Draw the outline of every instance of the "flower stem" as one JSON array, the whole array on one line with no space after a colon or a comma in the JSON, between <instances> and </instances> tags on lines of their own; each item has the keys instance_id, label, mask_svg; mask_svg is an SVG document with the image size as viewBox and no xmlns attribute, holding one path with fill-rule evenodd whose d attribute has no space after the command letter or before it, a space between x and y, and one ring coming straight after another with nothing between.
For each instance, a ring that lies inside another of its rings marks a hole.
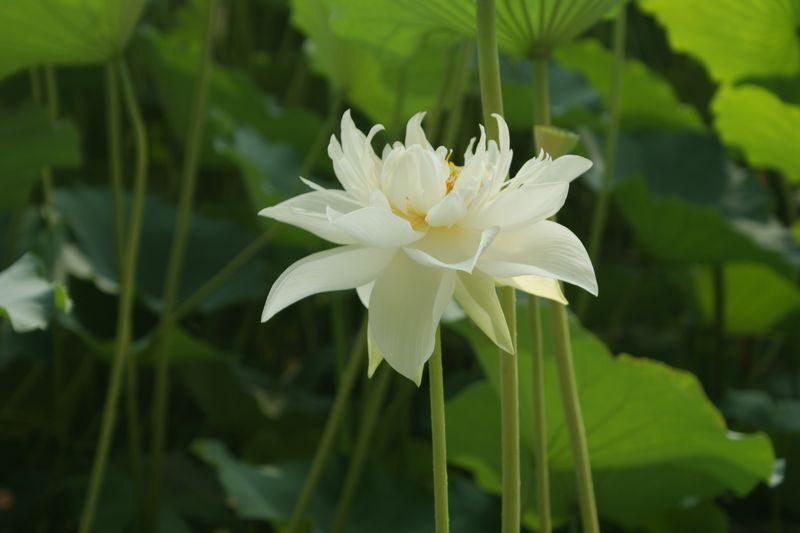
<instances>
[{"instance_id":1,"label":"flower stem","mask_svg":"<svg viewBox=\"0 0 800 533\"><path fill-rule=\"evenodd\" d=\"M583 528L584 533L600 533L587 444L576 383L566 307L558 302L551 302L551 310L554 332L554 341L562 401L568 426L575 471Z\"/></svg>"},{"instance_id":2,"label":"flower stem","mask_svg":"<svg viewBox=\"0 0 800 533\"><path fill-rule=\"evenodd\" d=\"M541 323L541 313L538 296L529 295L528 301L529 305L531 338L533 394L533 427L537 506L540 533L550 533L552 527L550 509L549 471L544 386L544 372Z\"/></svg>"},{"instance_id":3,"label":"flower stem","mask_svg":"<svg viewBox=\"0 0 800 533\"><path fill-rule=\"evenodd\" d=\"M153 405L152 457L147 524L151 526L157 522L158 516L162 463L165 444L170 382L168 338L174 325L172 311L175 305L183 263L197 178L200 152L203 139L208 93L208 87L212 64L212 48L214 37L214 25L216 21L216 0L211 0L207 6L200 68L196 84L192 113L189 118L187 141L179 198L177 218L166 274L162 302L163 308L158 326L154 354L156 365Z\"/></svg>"},{"instance_id":4,"label":"flower stem","mask_svg":"<svg viewBox=\"0 0 800 533\"><path fill-rule=\"evenodd\" d=\"M530 319L532 370L532 386L534 417L533 424L537 505L540 533L550 533L552 527L550 511L549 469L546 420L545 415L546 409L544 387L544 368L542 340L541 313L538 296L528 295ZM546 58L536 58L534 62L534 119L538 125L550 125L548 63ZM544 148L539 140L535 138L537 151Z\"/></svg>"},{"instance_id":5,"label":"flower stem","mask_svg":"<svg viewBox=\"0 0 800 533\"><path fill-rule=\"evenodd\" d=\"M126 369L132 330L132 314L134 285L147 178L147 166L148 156L146 130L136 98L135 92L127 66L120 61L118 66L126 106L134 129L136 146L136 160L130 224L125 249L126 253L121 275L116 345L95 457L90 477L89 487L82 514L79 529L79 533L87 533L91 531L105 471L116 419L118 401L124 370Z\"/></svg>"},{"instance_id":6,"label":"flower stem","mask_svg":"<svg viewBox=\"0 0 800 533\"><path fill-rule=\"evenodd\" d=\"M306 510L312 499L331 451L342 421L350 394L359 372L363 367L362 363L366 352L367 320L365 316L361 324L355 340L345 369L337 389L333 404L322 434L307 478L296 503L286 533L296 533L302 530L301 525Z\"/></svg>"},{"instance_id":7,"label":"flower stem","mask_svg":"<svg viewBox=\"0 0 800 533\"><path fill-rule=\"evenodd\" d=\"M389 368L378 369L378 375L372 385L372 390L360 424L358 430L358 435L342 489L331 529L331 533L337 533L343 531L345 527L350 507L361 477L362 470L371 449L371 445L377 419L385 400L392 374Z\"/></svg>"},{"instance_id":8,"label":"flower stem","mask_svg":"<svg viewBox=\"0 0 800 533\"><path fill-rule=\"evenodd\" d=\"M624 5L616 18L614 28L613 61L611 75L611 91L609 99L609 119L604 156L604 166L596 205L592 215L588 251L592 263L596 263L601 251L603 237L607 221L608 206L611 189L611 182L614 174L619 133L622 76L625 60L626 15ZM577 308L579 316L584 316L589 300L589 293L583 293L578 302Z\"/></svg>"},{"instance_id":9,"label":"flower stem","mask_svg":"<svg viewBox=\"0 0 800 533\"><path fill-rule=\"evenodd\" d=\"M455 83L453 101L452 107L448 113L441 144L445 146L454 146L456 141L456 135L459 129L463 115L464 102L470 79L470 61L474 45L470 42L462 45L455 71L456 78Z\"/></svg>"},{"instance_id":10,"label":"flower stem","mask_svg":"<svg viewBox=\"0 0 800 533\"><path fill-rule=\"evenodd\" d=\"M434 351L428 363L429 373L431 420L433 455L433 476L435 511L435 533L447 533L449 529L449 514L446 445L444 389L440 330L437 329Z\"/></svg>"},{"instance_id":11,"label":"flower stem","mask_svg":"<svg viewBox=\"0 0 800 533\"><path fill-rule=\"evenodd\" d=\"M499 355L501 379L502 461L502 533L518 533L520 529L520 455L519 432L518 365L516 354L508 354L501 351ZM496 30L496 13L494 0L477 0L476 12L479 73L484 124L489 139L498 140L498 126L492 114L503 114L503 109ZM513 288L505 287L500 290L501 303L515 346L516 344L516 312L515 293Z\"/></svg>"},{"instance_id":12,"label":"flower stem","mask_svg":"<svg viewBox=\"0 0 800 533\"><path fill-rule=\"evenodd\" d=\"M519 424L518 358L516 351L516 305L514 288L504 287L499 290L502 309L508 323L514 348L514 353L506 353L501 350L499 354L501 387L502 459L502 533L516 533L520 531L521 509L520 480L520 447Z\"/></svg>"},{"instance_id":13,"label":"flower stem","mask_svg":"<svg viewBox=\"0 0 800 533\"><path fill-rule=\"evenodd\" d=\"M115 241L115 256L118 278L121 279L124 260L125 239L124 241L125 228L122 177L122 162L119 87L118 77L112 64L107 64L105 68L105 80L107 111L107 126L109 167L112 195L112 207ZM144 496L142 477L142 468L141 447L137 391L137 363L134 357L127 357L125 394L126 418L128 433L128 449L130 457L130 468L134 479L134 483L140 514Z\"/></svg>"}]
</instances>

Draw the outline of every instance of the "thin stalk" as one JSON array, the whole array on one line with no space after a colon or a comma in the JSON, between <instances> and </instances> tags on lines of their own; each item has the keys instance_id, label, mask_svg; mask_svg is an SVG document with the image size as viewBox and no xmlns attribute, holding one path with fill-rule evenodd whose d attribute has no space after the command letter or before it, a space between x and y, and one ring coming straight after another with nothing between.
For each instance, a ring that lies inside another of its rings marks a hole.
<instances>
[{"instance_id":1,"label":"thin stalk","mask_svg":"<svg viewBox=\"0 0 800 533\"><path fill-rule=\"evenodd\" d=\"M150 486L150 504L147 518L150 524L155 524L158 514L162 463L165 444L170 384L168 338L174 324L172 311L176 302L189 228L196 186L200 153L203 137L208 97L208 88L212 62L212 51L217 0L211 0L207 6L200 68L195 88L194 103L189 120L187 143L180 189L176 226L167 267L162 303L163 307L158 329L155 351L156 368L153 407L152 456Z\"/></svg>"},{"instance_id":2,"label":"thin stalk","mask_svg":"<svg viewBox=\"0 0 800 533\"><path fill-rule=\"evenodd\" d=\"M116 346L100 429L95 457L90 477L89 487L82 514L79 529L79 533L90 533L93 522L104 476L116 419L118 401L124 371L126 367L132 332L132 316L134 285L147 178L148 147L145 127L137 101L132 81L126 65L121 61L118 66L126 106L135 132L136 154L134 185L125 259L120 282L120 290Z\"/></svg>"},{"instance_id":3,"label":"thin stalk","mask_svg":"<svg viewBox=\"0 0 800 533\"><path fill-rule=\"evenodd\" d=\"M609 118L604 155L604 167L596 204L592 217L588 250L591 261L595 263L600 256L603 237L607 223L608 207L611 190L611 184L615 168L620 122L620 110L622 87L622 73L625 62L626 13L623 6L616 18L614 28L613 61L611 75L611 91L609 99ZM584 316L589 301L587 293L582 293L577 307L579 316Z\"/></svg>"},{"instance_id":4,"label":"thin stalk","mask_svg":"<svg viewBox=\"0 0 800 533\"><path fill-rule=\"evenodd\" d=\"M449 514L446 445L445 410L442 358L440 329L437 329L434 351L428 363L429 373L433 460L433 475L435 514L435 533L447 533L449 529Z\"/></svg>"},{"instance_id":5,"label":"thin stalk","mask_svg":"<svg viewBox=\"0 0 800 533\"><path fill-rule=\"evenodd\" d=\"M237 272L270 243L277 233L277 226L273 226L270 230L266 231L253 241L200 287L193 292L189 297L172 311L172 323L176 323L183 319L232 276Z\"/></svg>"},{"instance_id":6,"label":"thin stalk","mask_svg":"<svg viewBox=\"0 0 800 533\"><path fill-rule=\"evenodd\" d=\"M327 115L324 124L320 129L311 147L308 151L301 167L301 176L306 177L308 173L312 171L314 166L326 147L329 141L331 133L336 126L340 118L341 112L344 102L342 94L339 90L331 88L330 102Z\"/></svg>"},{"instance_id":7,"label":"thin stalk","mask_svg":"<svg viewBox=\"0 0 800 533\"><path fill-rule=\"evenodd\" d=\"M549 469L545 407L544 380L544 367L541 322L541 313L538 296L529 295L528 300L529 304L531 337L533 396L534 417L532 422L533 426L537 507L539 522L539 532L544 533L550 533L552 526L550 511Z\"/></svg>"},{"instance_id":8,"label":"thin stalk","mask_svg":"<svg viewBox=\"0 0 800 533\"><path fill-rule=\"evenodd\" d=\"M533 422L537 508L539 520L539 530L543 533L550 533L552 526L550 511L549 469L546 420L545 416L546 408L544 386L544 357L542 343L541 311L538 296L528 295L530 319L532 369L532 385L534 418ZM536 58L534 62L534 112L536 124L550 125L548 63L546 58ZM541 143L536 139L537 150L542 148Z\"/></svg>"},{"instance_id":9,"label":"thin stalk","mask_svg":"<svg viewBox=\"0 0 800 533\"><path fill-rule=\"evenodd\" d=\"M114 225L117 275L121 280L124 260L124 235L125 231L122 183L122 161L119 89L119 83L113 64L107 64L105 68L107 115L107 137L109 152L109 169L112 193L112 208ZM128 447L130 458L130 466L134 481L138 505L142 506L144 495L142 477L142 460L137 391L137 364L134 357L127 358L125 397L128 437Z\"/></svg>"},{"instance_id":10,"label":"thin stalk","mask_svg":"<svg viewBox=\"0 0 800 533\"><path fill-rule=\"evenodd\" d=\"M500 298L502 309L508 323L514 345L514 353L507 353L501 350L499 355L501 388L501 418L502 432L501 447L503 455L502 460L502 533L516 533L520 531L521 509L521 501L519 411L518 359L516 352L516 305L514 288L504 286L500 291Z\"/></svg>"},{"instance_id":11,"label":"thin stalk","mask_svg":"<svg viewBox=\"0 0 800 533\"><path fill-rule=\"evenodd\" d=\"M502 467L502 533L518 533L520 529L520 483L518 377L517 360L516 354L508 354L502 351L499 353L501 373ZM477 0L477 33L479 73L484 124L490 139L498 140L498 129L496 121L491 115L496 113L503 115L503 109L496 30L496 13L494 0ZM501 304L515 343L516 339L515 294L513 288L505 287L500 290Z\"/></svg>"},{"instance_id":12,"label":"thin stalk","mask_svg":"<svg viewBox=\"0 0 800 533\"><path fill-rule=\"evenodd\" d=\"M600 533L587 446L574 371L566 307L558 302L550 301L554 332L554 340L562 401L568 426L576 476L584 533ZM549 111L537 107L548 105L549 100L548 89L548 71L546 67L546 58L536 58L536 81L537 95L535 99L538 117L546 119L549 123ZM543 404L536 409L545 409ZM536 447L545 445L541 441Z\"/></svg>"},{"instance_id":13,"label":"thin stalk","mask_svg":"<svg viewBox=\"0 0 800 533\"><path fill-rule=\"evenodd\" d=\"M553 322L555 351L562 401L568 426L571 447L574 464L583 529L584 533L600 533L587 444L576 383L566 307L558 302L551 302L551 313Z\"/></svg>"},{"instance_id":14,"label":"thin stalk","mask_svg":"<svg viewBox=\"0 0 800 533\"><path fill-rule=\"evenodd\" d=\"M366 351L367 320L365 316L360 327L341 381L338 386L334 401L319 443L307 478L296 503L286 533L296 533L302 530L301 525L307 509L313 497L341 425L346 406L359 371L363 369L363 361Z\"/></svg>"},{"instance_id":15,"label":"thin stalk","mask_svg":"<svg viewBox=\"0 0 800 533\"><path fill-rule=\"evenodd\" d=\"M337 533L343 531L346 525L349 510L360 481L363 468L370 451L377 419L385 400L391 382L392 370L387 368L379 368L377 377L372 383L372 391L368 398L361 422L358 429L358 435L340 495L331 529L332 533Z\"/></svg>"},{"instance_id":16,"label":"thin stalk","mask_svg":"<svg viewBox=\"0 0 800 533\"><path fill-rule=\"evenodd\" d=\"M456 54L448 54L448 58L442 78L439 93L437 97L436 103L426 116L427 136L435 143L438 138L441 125L443 112L454 83L454 74L457 67L458 60Z\"/></svg>"}]
</instances>

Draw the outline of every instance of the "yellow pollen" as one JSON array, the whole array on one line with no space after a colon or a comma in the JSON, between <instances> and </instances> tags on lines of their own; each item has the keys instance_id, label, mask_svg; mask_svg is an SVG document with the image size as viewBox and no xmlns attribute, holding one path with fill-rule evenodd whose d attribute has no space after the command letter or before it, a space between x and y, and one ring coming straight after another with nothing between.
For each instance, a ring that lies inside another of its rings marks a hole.
<instances>
[{"instance_id":1,"label":"yellow pollen","mask_svg":"<svg viewBox=\"0 0 800 533\"><path fill-rule=\"evenodd\" d=\"M447 157L446 161L450 170L450 173L446 181L447 193L450 193L460 172L463 167L457 166L448 159L452 153L452 149Z\"/></svg>"}]
</instances>

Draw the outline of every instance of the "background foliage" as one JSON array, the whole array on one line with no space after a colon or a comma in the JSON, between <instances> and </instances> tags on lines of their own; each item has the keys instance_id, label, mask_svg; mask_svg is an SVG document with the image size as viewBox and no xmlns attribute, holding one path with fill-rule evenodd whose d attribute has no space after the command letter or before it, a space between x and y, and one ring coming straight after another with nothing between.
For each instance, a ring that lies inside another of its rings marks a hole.
<instances>
[{"instance_id":1,"label":"background foliage","mask_svg":"<svg viewBox=\"0 0 800 533\"><path fill-rule=\"evenodd\" d=\"M796 494L800 494L800 224L796 220L800 174L800 4L795 0L714 0L572 1L572 25L554 0L497 2L505 109L518 164L532 155L532 58L553 47L549 70L553 123L581 134L577 151L595 160L594 170L576 182L560 218L586 242L602 172L611 171L611 209L597 270L601 297L590 301L568 288L573 307L572 340L601 519L606 531L790 531L800 528ZM410 114L426 109L429 136L462 154L480 119L473 2L466 0L230 0L221 2L213 26L213 57L196 195L177 292L179 317L164 337L170 367L168 423L156 527L160 531L278 531L291 514L346 360L356 341L362 310L354 292L308 298L260 326L260 309L272 280L293 260L326 246L314 236L255 217L256 211L303 190L298 174L332 186L335 180L324 150L344 109L352 108L361 128L380 121L389 129L378 142L394 141ZM94 530L104 532L135 531L149 509L147 485L152 449L156 329L164 308L165 278L178 212L177 201L201 56L206 0L29 0L0 6L0 532L76 530L88 484L115 341L120 276L109 168L110 153L102 66L126 56L150 141L149 179L135 282L132 355ZM429 415L426 390L393 375L385 398L375 382L361 373L336 449L311 508L312 531L329 531L347 464L369 405L379 401L379 421L347 523L346 531L432 531ZM471 323L450 322L443 333L453 532L493 532L499 522L500 458L497 351ZM560 527L576 527L577 511L568 445L550 348L546 350L547 418L554 519ZM535 530L528 309L519 305L524 525ZM603 156L615 93L611 80L613 19L622 9L629 20L621 79L620 132L613 166ZM122 131L124 188L132 189L135 135L125 120ZM130 212L130 194L121 203Z\"/></svg>"}]
</instances>

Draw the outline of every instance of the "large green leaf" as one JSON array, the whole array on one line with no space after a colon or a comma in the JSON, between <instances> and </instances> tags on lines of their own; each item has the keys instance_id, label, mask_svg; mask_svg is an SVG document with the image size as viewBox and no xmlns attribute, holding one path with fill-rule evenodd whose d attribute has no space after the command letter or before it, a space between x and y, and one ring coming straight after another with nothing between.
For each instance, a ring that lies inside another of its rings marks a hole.
<instances>
[{"instance_id":1,"label":"large green leaf","mask_svg":"<svg viewBox=\"0 0 800 533\"><path fill-rule=\"evenodd\" d=\"M0 272L0 316L9 320L12 328L15 332L26 332L47 327L53 313L56 309L67 310L70 304L69 299L63 286L48 280L42 274L43 266L32 254L25 254L8 268Z\"/></svg>"},{"instance_id":2,"label":"large green leaf","mask_svg":"<svg viewBox=\"0 0 800 533\"><path fill-rule=\"evenodd\" d=\"M82 64L103 62L122 51L144 7L144 0L27 0L23 2L13 1L0 2L0 49L4 51L0 60L0 78L21 69L41 64Z\"/></svg>"},{"instance_id":3,"label":"large green leaf","mask_svg":"<svg viewBox=\"0 0 800 533\"><path fill-rule=\"evenodd\" d=\"M71 123L67 121L51 122L45 109L37 106L24 105L12 110L0 110L0 182L3 191L0 197L0 209L5 209L19 207L25 204L32 186L40 176L39 171L45 166L69 166L79 164L81 160L78 135Z\"/></svg>"},{"instance_id":4,"label":"large green leaf","mask_svg":"<svg viewBox=\"0 0 800 533\"><path fill-rule=\"evenodd\" d=\"M337 35L332 31L330 9L336 6L336 0L293 0L292 22L309 37L306 48L317 70L326 76L337 91L342 91L350 102L368 115L375 121L390 127L399 126L393 123L399 113L403 120L416 112L430 110L435 104L445 79L448 63L456 55L452 51L431 46L425 43L415 49L411 56L400 59L395 57L378 55L375 50L365 49L361 43L354 42L349 34ZM449 108L450 99L444 99L444 109ZM397 106L398 101L402 107L398 113ZM341 13L337 9L336 18Z\"/></svg>"},{"instance_id":5,"label":"large green leaf","mask_svg":"<svg viewBox=\"0 0 800 533\"><path fill-rule=\"evenodd\" d=\"M293 462L276 465L256 466L233 457L221 442L210 440L196 440L193 445L194 451L217 470L217 475L228 497L228 503L237 515L246 519L266 521L279 524L288 520L308 472L308 463ZM349 514L346 531L356 533L376 532L398 533L411 531L425 533L434 531L432 494L426 488L376 465L370 465L365 469ZM496 522L495 508L492 501L457 476L450 479L450 498L451 522L453 530L465 533L489 532ZM340 462L331 461L309 506L308 513L314 522L309 531L316 532L328 531L340 492L343 469Z\"/></svg>"},{"instance_id":6,"label":"large green leaf","mask_svg":"<svg viewBox=\"0 0 800 533\"><path fill-rule=\"evenodd\" d=\"M791 281L776 274L773 270L757 264L742 263L726 264L723 269L724 311L724 326L728 333L743 335L762 334L768 331L790 312L800 308L800 292ZM711 324L714 316L714 284L713 275L709 268L698 271L696 275L697 298L706 321Z\"/></svg>"},{"instance_id":7,"label":"large green leaf","mask_svg":"<svg viewBox=\"0 0 800 533\"><path fill-rule=\"evenodd\" d=\"M622 355L614 358L606 347L573 320L570 327L577 382L601 517L628 527L641 527L683 507L688 499L699 503L729 491L742 496L772 475L774 458L770 441L762 434L745 436L728 432L723 421L694 376L653 361ZM473 471L482 487L496 493L500 487L499 365L497 348L476 329L463 321L457 328L468 337L489 380L472 385L447 402L448 460ZM569 440L560 401L547 309L543 307L545 340L545 401L554 516L560 520L571 515L576 504ZM528 328L522 327L519 333L520 414L524 457L522 464L528 467L532 458L532 407L530 340ZM526 495L526 522L533 527L536 523L533 482L528 468L523 478ZM527 324L527 307L519 306L519 324Z\"/></svg>"},{"instance_id":8,"label":"large green leaf","mask_svg":"<svg viewBox=\"0 0 800 533\"><path fill-rule=\"evenodd\" d=\"M475 40L476 20L475 1L468 0L334 0L333 29L341 35L365 43L380 51L402 57L412 56L421 44L447 45L459 40ZM535 53L550 49L575 37L599 20L610 11L621 4L625 0L573 0L567 4L559 0L497 2L497 43L504 52L521 57L530 57Z\"/></svg>"},{"instance_id":9,"label":"large green leaf","mask_svg":"<svg viewBox=\"0 0 800 533\"><path fill-rule=\"evenodd\" d=\"M800 138L800 106L792 105L782 101L768 90L752 85L724 86L717 92L712 103L712 109L715 115L715 126L724 142L741 150L751 165L773 169L782 173L790 180L800 183L800 154L797 149Z\"/></svg>"},{"instance_id":10,"label":"large green leaf","mask_svg":"<svg viewBox=\"0 0 800 533\"><path fill-rule=\"evenodd\" d=\"M715 80L733 80L752 75L778 74L783 75L795 73L800 67L800 45L796 33L796 19L791 0L761 0L757 1L725 0L704 1L682 0L640 0L639 5L646 11L654 15L666 28L672 47L679 51L690 53L702 61Z\"/></svg>"},{"instance_id":11,"label":"large green leaf","mask_svg":"<svg viewBox=\"0 0 800 533\"><path fill-rule=\"evenodd\" d=\"M115 293L117 278L111 199L108 189L76 188L55 191L54 203L74 235L80 254L70 260L68 268L75 275L91 279L103 290ZM230 222L212 219L196 213L191 217L183 270L180 276L179 299L185 299L215 274L254 239L252 233ZM153 309L159 309L163 288L164 277L175 226L176 210L159 197L152 195L147 198L143 223L136 282L137 289ZM206 298L199 308L203 311L211 311L236 301L249 300L262 297L253 288L262 286L267 277L265 260L256 258L243 267L237 274Z\"/></svg>"},{"instance_id":12,"label":"large green leaf","mask_svg":"<svg viewBox=\"0 0 800 533\"><path fill-rule=\"evenodd\" d=\"M621 125L630 128L647 127L652 128L702 130L704 125L697 111L679 100L668 82L652 71L644 63L629 58L622 69L620 111ZM601 95L608 107L611 90L611 73L613 61L612 53L595 40L585 39L563 45L555 50L554 57L563 67L579 71Z\"/></svg>"},{"instance_id":13,"label":"large green leaf","mask_svg":"<svg viewBox=\"0 0 800 533\"><path fill-rule=\"evenodd\" d=\"M616 177L619 182L614 193L616 202L642 247L652 255L666 261L714 263L729 261L748 261L765 263L787 274L800 265L800 251L788 232L770 213L770 199L763 186L746 173L732 167L720 145L708 136L691 134L675 135L642 132L634 136L621 137Z\"/></svg>"}]
</instances>

